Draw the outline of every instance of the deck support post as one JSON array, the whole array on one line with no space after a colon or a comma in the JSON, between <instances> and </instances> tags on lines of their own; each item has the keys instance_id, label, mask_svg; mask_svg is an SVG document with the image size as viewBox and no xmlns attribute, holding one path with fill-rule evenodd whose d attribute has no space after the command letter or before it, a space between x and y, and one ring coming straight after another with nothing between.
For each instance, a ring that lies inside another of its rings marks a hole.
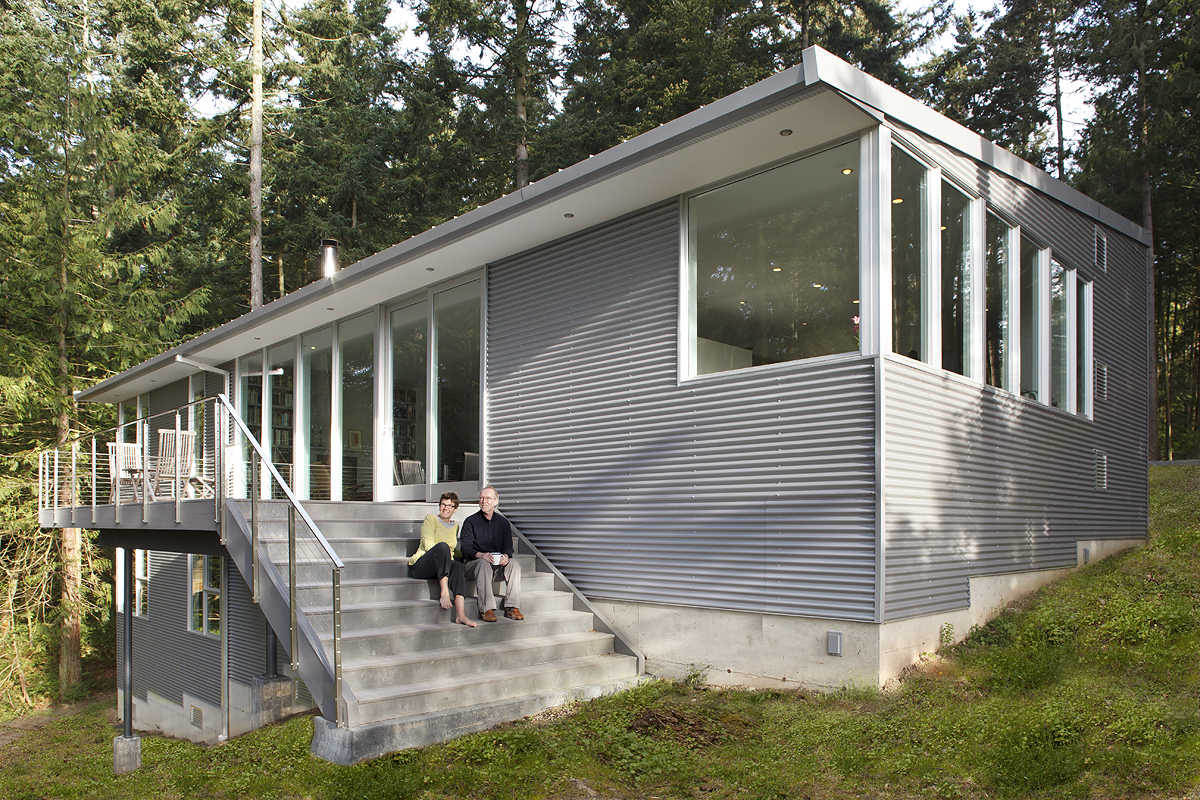
<instances>
[{"instance_id":1,"label":"deck support post","mask_svg":"<svg viewBox=\"0 0 1200 800\"><path fill-rule=\"evenodd\" d=\"M140 737L133 736L132 725L133 705L132 668L132 633L134 590L133 572L134 568L134 550L127 547L121 549L123 566L122 574L123 586L123 623L122 652L123 670L122 674L123 704L122 710L123 724L123 735L113 738L114 758L113 762L114 774L118 775L138 769L141 765Z\"/></svg>"}]
</instances>

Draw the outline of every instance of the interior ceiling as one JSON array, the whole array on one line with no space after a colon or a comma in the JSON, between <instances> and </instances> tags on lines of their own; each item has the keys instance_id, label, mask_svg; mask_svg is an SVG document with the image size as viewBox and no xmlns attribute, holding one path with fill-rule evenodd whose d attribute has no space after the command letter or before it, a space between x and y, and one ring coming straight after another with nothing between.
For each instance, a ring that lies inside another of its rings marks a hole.
<instances>
[{"instance_id":1,"label":"interior ceiling","mask_svg":"<svg viewBox=\"0 0 1200 800\"><path fill-rule=\"evenodd\" d=\"M193 374L197 368L173 360L176 353L196 362L217 366L261 347L270 345L493 262L671 198L705 188L875 125L876 120L835 91L824 90L740 122L737 118L746 111L734 108L726 127L658 154L646 161L594 181L581 181L578 190L540 193L536 183L519 199L512 194L478 210L486 226L488 208L512 207L502 221L440 244L438 232L454 227L450 222L342 270L334 277L306 287L82 393L81 400L104 402L125 400ZM586 177L588 161L582 165Z\"/></svg>"}]
</instances>

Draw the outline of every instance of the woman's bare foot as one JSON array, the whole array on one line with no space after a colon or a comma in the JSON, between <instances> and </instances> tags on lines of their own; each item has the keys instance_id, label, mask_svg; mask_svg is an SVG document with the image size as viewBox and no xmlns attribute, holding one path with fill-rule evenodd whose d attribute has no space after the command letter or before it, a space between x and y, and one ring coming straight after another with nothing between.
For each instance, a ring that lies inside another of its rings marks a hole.
<instances>
[{"instance_id":1,"label":"woman's bare foot","mask_svg":"<svg viewBox=\"0 0 1200 800\"><path fill-rule=\"evenodd\" d=\"M442 609L447 610L451 609L453 605L453 601L451 596L448 591L441 593L439 602Z\"/></svg>"},{"instance_id":2,"label":"woman's bare foot","mask_svg":"<svg viewBox=\"0 0 1200 800\"><path fill-rule=\"evenodd\" d=\"M463 615L456 615L454 622L460 624L473 628L477 627L477 623Z\"/></svg>"}]
</instances>

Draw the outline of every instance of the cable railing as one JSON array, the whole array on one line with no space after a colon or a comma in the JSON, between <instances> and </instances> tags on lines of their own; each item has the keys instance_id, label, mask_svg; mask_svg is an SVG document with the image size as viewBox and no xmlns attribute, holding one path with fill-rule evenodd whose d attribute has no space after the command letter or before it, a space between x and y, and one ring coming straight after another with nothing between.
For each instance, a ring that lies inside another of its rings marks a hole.
<instances>
[{"instance_id":1,"label":"cable railing","mask_svg":"<svg viewBox=\"0 0 1200 800\"><path fill-rule=\"evenodd\" d=\"M346 719L342 679L340 574L344 564L281 476L281 468L290 474L290 465L273 464L259 439L222 394L94 433L73 438L62 447L46 450L39 454L39 510L70 510L70 524L78 524L81 510L91 509L86 523L94 525L109 505L115 522L148 521L162 504L173 503L175 523L183 522L185 503L212 502L213 521L219 526L221 543L231 551L226 506L231 503L244 516L249 537L249 564L240 564L255 602L263 606L264 577L274 584L287 609L292 669L302 670L302 653L313 652L332 678L335 723L342 728Z\"/></svg>"}]
</instances>

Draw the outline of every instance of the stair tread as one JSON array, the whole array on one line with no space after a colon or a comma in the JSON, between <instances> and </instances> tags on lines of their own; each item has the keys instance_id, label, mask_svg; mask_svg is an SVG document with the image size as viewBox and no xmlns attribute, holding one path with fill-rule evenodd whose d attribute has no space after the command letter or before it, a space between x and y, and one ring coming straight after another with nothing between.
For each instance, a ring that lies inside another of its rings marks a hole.
<instances>
[{"instance_id":1,"label":"stair tread","mask_svg":"<svg viewBox=\"0 0 1200 800\"><path fill-rule=\"evenodd\" d=\"M466 631L471 629L459 626L451 621L440 621L429 623L421 623L398 626L388 626L348 632L342 634L343 643L350 639L369 638L375 636L388 636L414 634L456 628ZM569 610L565 611L538 613L536 619L549 621L569 618L573 616L592 616L592 612ZM490 625L506 624L517 625L522 623L501 618L497 623L483 623ZM320 641L327 642L332 640L332 632L323 632L319 634Z\"/></svg>"},{"instance_id":2,"label":"stair tread","mask_svg":"<svg viewBox=\"0 0 1200 800\"><path fill-rule=\"evenodd\" d=\"M413 608L425 608L438 601L432 599L422 598L422 599L370 601L361 603L343 603L340 608L343 614L356 611L398 609ZM534 599L566 594L567 593L552 589L539 591L526 591L522 593L524 597ZM312 607L300 607L308 616L315 616L325 614L332 614L332 609Z\"/></svg>"},{"instance_id":3,"label":"stair tread","mask_svg":"<svg viewBox=\"0 0 1200 800\"><path fill-rule=\"evenodd\" d=\"M439 660L446 658L496 654L508 651L577 643L612 637L613 635L595 631L575 632L577 633L557 634L531 638L503 641L474 643L433 650L414 651L384 656L376 656L344 661L343 666L344 671L369 669L379 667Z\"/></svg>"},{"instance_id":4,"label":"stair tread","mask_svg":"<svg viewBox=\"0 0 1200 800\"><path fill-rule=\"evenodd\" d=\"M424 694L430 692L451 690L484 684L505 684L525 677L573 671L600 664L607 659L627 659L635 665L637 660L630 656L610 653L601 655L561 660L513 668L493 670L489 672L439 678L400 685L367 690L356 690L355 694L360 704L385 701ZM586 680L582 683L591 683L596 681Z\"/></svg>"}]
</instances>

